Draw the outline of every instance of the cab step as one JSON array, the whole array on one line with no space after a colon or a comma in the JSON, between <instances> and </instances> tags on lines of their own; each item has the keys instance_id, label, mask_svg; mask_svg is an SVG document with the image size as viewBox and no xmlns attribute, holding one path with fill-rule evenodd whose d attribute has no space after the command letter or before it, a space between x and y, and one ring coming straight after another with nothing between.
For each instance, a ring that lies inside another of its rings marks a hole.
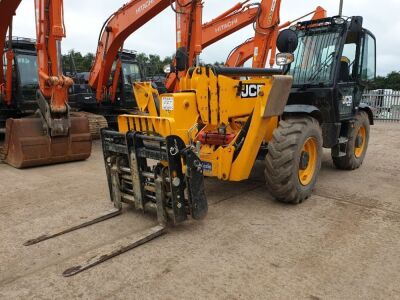
<instances>
[{"instance_id":1,"label":"cab step","mask_svg":"<svg viewBox=\"0 0 400 300\"><path fill-rule=\"evenodd\" d=\"M343 136L338 138L338 144L332 148L332 156L335 157L342 157L346 156L347 150L347 148L348 138Z\"/></svg>"}]
</instances>

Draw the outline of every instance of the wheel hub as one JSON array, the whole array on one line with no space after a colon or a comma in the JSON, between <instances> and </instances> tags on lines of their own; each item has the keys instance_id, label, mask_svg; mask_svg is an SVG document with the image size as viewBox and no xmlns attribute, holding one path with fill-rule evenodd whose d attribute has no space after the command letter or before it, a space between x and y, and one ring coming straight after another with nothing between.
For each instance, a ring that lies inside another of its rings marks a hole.
<instances>
[{"instance_id":1,"label":"wheel hub","mask_svg":"<svg viewBox=\"0 0 400 300\"><path fill-rule=\"evenodd\" d=\"M302 150L300 154L299 161L299 167L298 174L299 182L304 186L309 185L312 181L316 173L316 169L318 157L318 149L317 141L314 137L310 137L304 142Z\"/></svg>"},{"instance_id":2,"label":"wheel hub","mask_svg":"<svg viewBox=\"0 0 400 300\"><path fill-rule=\"evenodd\" d=\"M302 151L300 159L300 163L299 166L300 170L306 170L308 166L310 158L310 156L309 152L303 151Z\"/></svg>"},{"instance_id":3,"label":"wheel hub","mask_svg":"<svg viewBox=\"0 0 400 300\"><path fill-rule=\"evenodd\" d=\"M356 138L355 144L356 148L360 148L363 144L363 142L364 140L362 135L358 135Z\"/></svg>"},{"instance_id":4,"label":"wheel hub","mask_svg":"<svg viewBox=\"0 0 400 300\"><path fill-rule=\"evenodd\" d=\"M359 129L355 139L354 152L355 157L358 158L362 157L363 154L366 147L366 137L367 135L366 130L364 126L361 126Z\"/></svg>"}]
</instances>

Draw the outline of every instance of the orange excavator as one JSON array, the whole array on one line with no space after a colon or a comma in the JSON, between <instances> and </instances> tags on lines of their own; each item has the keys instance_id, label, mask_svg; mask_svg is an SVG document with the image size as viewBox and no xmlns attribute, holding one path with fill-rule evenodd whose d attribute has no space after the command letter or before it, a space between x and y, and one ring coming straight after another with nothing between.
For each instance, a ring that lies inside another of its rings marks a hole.
<instances>
[{"instance_id":1,"label":"orange excavator","mask_svg":"<svg viewBox=\"0 0 400 300\"><path fill-rule=\"evenodd\" d=\"M24 108L36 101L35 107L39 107L34 117L16 118L7 118L6 123L5 138L2 155L7 163L17 168L29 167L70 161L83 160L90 156L91 148L91 141L87 118L71 116L68 101L68 89L73 85L73 80L63 75L61 60L61 40L65 37L63 0L35 0L36 24L36 30L37 38L36 43L37 59L36 64L25 63L29 60L21 51L14 55L13 47L14 43L12 36L12 20L21 0L0 1L0 56L3 57L3 51L7 45L5 73L6 79L0 71L0 86L5 87L0 91L4 100L0 103L2 115L23 116L30 112ZM18 86L24 84L25 77L36 78L37 84L31 94L31 99L26 99L19 94L20 89L27 88ZM14 72L13 68L23 67L27 65L35 66L35 69ZM14 76L23 75L19 73L24 73L24 77L14 81ZM3 63L0 59L0 69L3 70ZM8 40L6 38L8 30Z\"/></svg>"}]
</instances>

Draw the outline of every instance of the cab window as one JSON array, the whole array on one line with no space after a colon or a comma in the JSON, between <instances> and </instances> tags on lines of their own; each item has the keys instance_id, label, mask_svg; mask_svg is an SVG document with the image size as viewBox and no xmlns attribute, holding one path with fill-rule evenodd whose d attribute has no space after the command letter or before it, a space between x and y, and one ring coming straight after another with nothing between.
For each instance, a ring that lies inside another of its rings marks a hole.
<instances>
[{"instance_id":1,"label":"cab window","mask_svg":"<svg viewBox=\"0 0 400 300\"><path fill-rule=\"evenodd\" d=\"M376 75L376 46L374 37L373 37L369 34L365 34L362 53L362 61L360 67L361 78L363 81L367 81L374 80Z\"/></svg>"}]
</instances>

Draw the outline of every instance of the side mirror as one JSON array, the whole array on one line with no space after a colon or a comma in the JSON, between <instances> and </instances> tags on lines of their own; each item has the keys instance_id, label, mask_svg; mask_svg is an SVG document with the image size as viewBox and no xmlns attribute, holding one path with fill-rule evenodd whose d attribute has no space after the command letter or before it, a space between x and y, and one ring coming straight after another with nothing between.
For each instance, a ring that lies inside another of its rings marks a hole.
<instances>
[{"instance_id":1,"label":"side mirror","mask_svg":"<svg viewBox=\"0 0 400 300\"><path fill-rule=\"evenodd\" d=\"M166 65L163 67L163 72L166 74L170 74L171 73L171 69L172 69L170 64Z\"/></svg>"},{"instance_id":2,"label":"side mirror","mask_svg":"<svg viewBox=\"0 0 400 300\"><path fill-rule=\"evenodd\" d=\"M188 63L188 53L186 48L184 47L180 47L182 48L177 49L176 56L175 55L176 66L176 70L179 71L184 71L187 69Z\"/></svg>"},{"instance_id":3,"label":"side mirror","mask_svg":"<svg viewBox=\"0 0 400 300\"><path fill-rule=\"evenodd\" d=\"M290 29L285 29L279 33L277 40L277 47L279 51L279 52L286 53L294 53L297 48L298 44L298 38L296 32Z\"/></svg>"}]
</instances>

